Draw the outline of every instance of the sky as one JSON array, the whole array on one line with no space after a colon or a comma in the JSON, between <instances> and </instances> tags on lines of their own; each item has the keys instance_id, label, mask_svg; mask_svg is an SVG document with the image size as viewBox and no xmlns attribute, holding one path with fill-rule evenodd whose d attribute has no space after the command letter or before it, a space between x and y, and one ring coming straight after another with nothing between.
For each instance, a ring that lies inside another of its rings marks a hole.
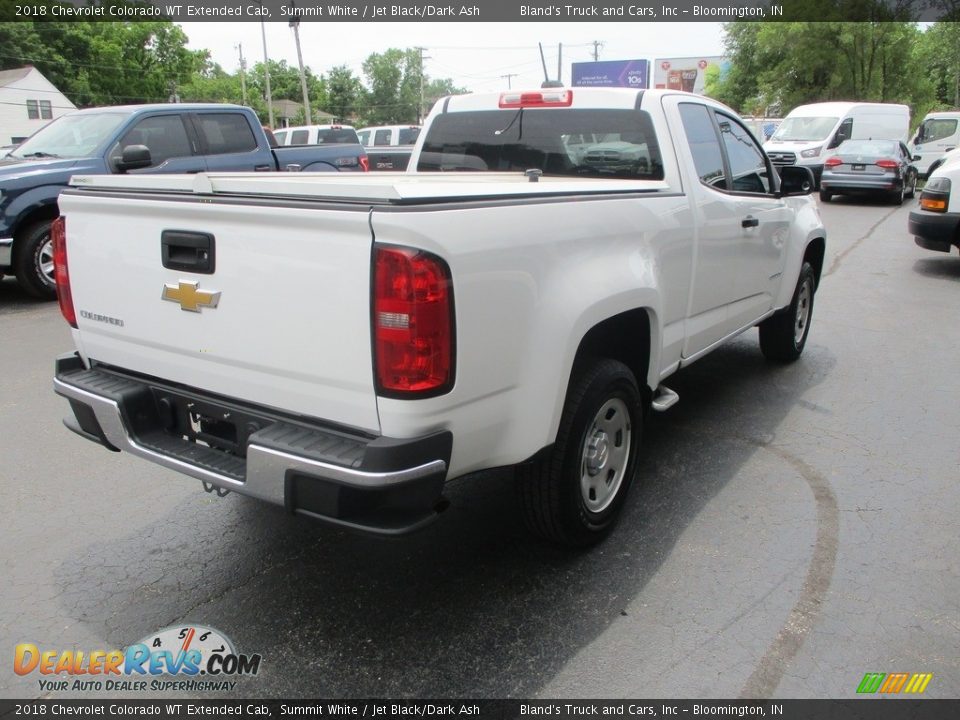
<instances>
[{"instance_id":1,"label":"sky","mask_svg":"<svg viewBox=\"0 0 960 720\"><path fill-rule=\"evenodd\" d=\"M538 44L542 42L550 79L557 79L558 44L562 43L562 80L569 83L571 62L587 62L593 60L594 41L599 41L599 60L620 60L722 55L723 47L721 23L593 23L530 22L498 23L465 22L391 23L303 22L299 28L304 62L315 74L324 74L337 65L347 65L362 79L361 63L370 54L392 48L424 47L424 72L432 79L450 78L456 86L472 91L494 91L509 88L537 88L544 79ZM242 47L248 69L264 57L260 22L201 22L181 24L189 38L190 49L209 49L212 59L231 73L239 68L238 44ZM290 66L298 66L293 30L284 22L269 22L265 24L267 49L271 60L286 60Z\"/></svg>"}]
</instances>

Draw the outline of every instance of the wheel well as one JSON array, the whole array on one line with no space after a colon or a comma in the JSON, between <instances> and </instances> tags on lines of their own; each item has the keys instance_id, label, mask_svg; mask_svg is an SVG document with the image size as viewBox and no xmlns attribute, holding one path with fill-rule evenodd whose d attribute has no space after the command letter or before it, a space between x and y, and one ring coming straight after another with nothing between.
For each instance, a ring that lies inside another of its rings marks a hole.
<instances>
[{"instance_id":1,"label":"wheel well","mask_svg":"<svg viewBox=\"0 0 960 720\"><path fill-rule=\"evenodd\" d=\"M650 358L650 319L646 310L641 308L624 312L607 319L598 324L588 331L581 341L574 360L574 375L580 365L590 358L609 358L618 360L630 368L634 375L645 401L650 400L651 392L647 385L647 380Z\"/></svg>"},{"instance_id":2,"label":"wheel well","mask_svg":"<svg viewBox=\"0 0 960 720\"><path fill-rule=\"evenodd\" d=\"M817 286L819 285L825 254L825 240L822 238L816 238L807 245L805 250L803 260L810 263L813 267Z\"/></svg>"},{"instance_id":3,"label":"wheel well","mask_svg":"<svg viewBox=\"0 0 960 720\"><path fill-rule=\"evenodd\" d=\"M14 236L18 238L27 229L38 222L45 221L51 221L55 219L59 216L59 212L57 204L53 202L35 208L19 222Z\"/></svg>"}]
</instances>

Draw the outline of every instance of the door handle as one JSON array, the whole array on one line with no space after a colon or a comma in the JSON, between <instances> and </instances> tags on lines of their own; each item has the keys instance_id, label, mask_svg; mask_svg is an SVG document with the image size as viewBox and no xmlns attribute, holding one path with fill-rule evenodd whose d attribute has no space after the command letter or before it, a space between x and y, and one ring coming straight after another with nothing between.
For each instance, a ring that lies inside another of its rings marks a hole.
<instances>
[{"instance_id":1,"label":"door handle","mask_svg":"<svg viewBox=\"0 0 960 720\"><path fill-rule=\"evenodd\" d=\"M742 220L741 224L743 228L758 227L759 225L759 219L752 216L748 216Z\"/></svg>"},{"instance_id":2,"label":"door handle","mask_svg":"<svg viewBox=\"0 0 960 720\"><path fill-rule=\"evenodd\" d=\"M215 270L215 241L214 236L208 233L186 231L164 230L161 234L161 258L163 267L169 269L204 274L213 274Z\"/></svg>"},{"instance_id":3,"label":"door handle","mask_svg":"<svg viewBox=\"0 0 960 720\"><path fill-rule=\"evenodd\" d=\"M262 165L258 165L254 167L254 171L259 172L273 171L275 169L269 165L264 164Z\"/></svg>"}]
</instances>

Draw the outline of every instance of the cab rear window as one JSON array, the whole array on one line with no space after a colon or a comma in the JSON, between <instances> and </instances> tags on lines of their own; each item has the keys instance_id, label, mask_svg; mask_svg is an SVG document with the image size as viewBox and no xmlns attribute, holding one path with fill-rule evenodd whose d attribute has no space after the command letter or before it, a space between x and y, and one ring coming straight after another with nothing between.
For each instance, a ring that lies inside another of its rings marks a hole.
<instances>
[{"instance_id":1,"label":"cab rear window","mask_svg":"<svg viewBox=\"0 0 960 720\"><path fill-rule=\"evenodd\" d=\"M663 179L663 166L660 151L649 114L638 110L522 108L485 111L446 113L435 117L425 137L417 171L521 171L539 168L545 175L614 177L644 179Z\"/></svg>"}]
</instances>

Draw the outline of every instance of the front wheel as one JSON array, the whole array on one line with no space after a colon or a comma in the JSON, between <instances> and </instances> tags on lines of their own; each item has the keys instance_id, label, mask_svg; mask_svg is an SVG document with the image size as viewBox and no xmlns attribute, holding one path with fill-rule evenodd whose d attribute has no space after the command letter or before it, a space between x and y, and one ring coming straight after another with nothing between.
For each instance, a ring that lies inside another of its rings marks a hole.
<instances>
[{"instance_id":1,"label":"front wheel","mask_svg":"<svg viewBox=\"0 0 960 720\"><path fill-rule=\"evenodd\" d=\"M576 373L567 396L556 441L548 455L518 469L518 491L528 527L537 534L556 543L573 547L584 547L598 542L611 530L621 510L635 472L640 444L643 413L642 398L633 373L621 362L609 359L599 359L590 362Z\"/></svg>"},{"instance_id":2,"label":"front wheel","mask_svg":"<svg viewBox=\"0 0 960 720\"><path fill-rule=\"evenodd\" d=\"M911 199L915 198L916 192L916 188L918 180L915 173L910 180L909 190L906 192L905 196Z\"/></svg>"},{"instance_id":3,"label":"front wheel","mask_svg":"<svg viewBox=\"0 0 960 720\"><path fill-rule=\"evenodd\" d=\"M53 262L53 249L51 235L52 220L45 220L30 226L17 237L14 263L17 280L21 287L29 294L42 299L53 300L56 296Z\"/></svg>"},{"instance_id":4,"label":"front wheel","mask_svg":"<svg viewBox=\"0 0 960 720\"><path fill-rule=\"evenodd\" d=\"M808 337L812 316L816 283L815 275L812 265L805 261L802 266L790 306L761 322L759 326L760 347L763 354L768 360L776 362L791 362L796 360L802 352Z\"/></svg>"}]
</instances>

